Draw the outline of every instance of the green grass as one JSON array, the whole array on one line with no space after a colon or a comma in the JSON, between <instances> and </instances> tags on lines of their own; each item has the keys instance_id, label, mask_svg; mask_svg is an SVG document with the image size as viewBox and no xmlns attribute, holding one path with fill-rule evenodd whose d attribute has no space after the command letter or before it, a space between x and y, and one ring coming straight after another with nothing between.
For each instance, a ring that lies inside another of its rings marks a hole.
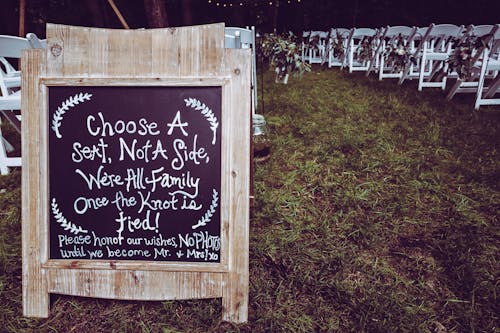
<instances>
[{"instance_id":1,"label":"green grass","mask_svg":"<svg viewBox=\"0 0 500 333\"><path fill-rule=\"evenodd\" d=\"M499 332L498 300L500 269L498 262L500 199L500 110L493 106L474 113L472 96L458 96L449 103L440 90L417 91L415 82L406 82L402 87L390 80L380 82L372 77L316 67L301 80L293 78L288 85L275 85L270 71L264 75L264 104L272 145L272 157L255 168L255 203L251 213L249 323L240 325L221 322L221 300L204 300L157 302L128 302L53 296L50 319L23 319L21 312L20 175L18 171L0 178L0 188L5 189L0 195L0 319L2 332L447 332Z\"/></svg>"}]
</instances>

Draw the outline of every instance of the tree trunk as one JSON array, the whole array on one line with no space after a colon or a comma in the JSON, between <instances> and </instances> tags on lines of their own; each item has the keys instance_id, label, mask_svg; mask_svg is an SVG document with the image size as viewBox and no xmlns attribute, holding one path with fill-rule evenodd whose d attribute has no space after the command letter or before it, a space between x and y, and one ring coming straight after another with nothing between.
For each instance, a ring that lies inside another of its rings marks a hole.
<instances>
[{"instance_id":1,"label":"tree trunk","mask_svg":"<svg viewBox=\"0 0 500 333\"><path fill-rule=\"evenodd\" d=\"M167 14L165 3L163 0L144 0L145 11L149 27L152 28L159 28L168 27L168 23Z\"/></svg>"},{"instance_id":2,"label":"tree trunk","mask_svg":"<svg viewBox=\"0 0 500 333\"><path fill-rule=\"evenodd\" d=\"M26 33L25 32L25 12L26 5L25 0L20 0L19 15L19 36L21 37L25 37Z\"/></svg>"}]
</instances>

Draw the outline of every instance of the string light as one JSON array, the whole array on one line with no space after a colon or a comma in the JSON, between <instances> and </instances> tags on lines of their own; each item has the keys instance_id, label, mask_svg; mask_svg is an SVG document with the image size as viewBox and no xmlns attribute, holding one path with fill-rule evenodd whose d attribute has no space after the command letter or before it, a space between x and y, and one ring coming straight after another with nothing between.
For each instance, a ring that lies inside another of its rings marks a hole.
<instances>
[{"instance_id":1,"label":"string light","mask_svg":"<svg viewBox=\"0 0 500 333\"><path fill-rule=\"evenodd\" d=\"M219 7L221 6L226 8L231 7L238 6L238 2L240 7L247 6L255 6L255 7L259 6L259 2L255 1L242 2L242 1L223 0L219 2L214 3ZM280 2L272 1L267 0L269 1L263 3L270 6L278 6ZM287 0L286 4L301 4L302 0ZM212 4L215 2L212 0L207 0L208 4Z\"/></svg>"}]
</instances>

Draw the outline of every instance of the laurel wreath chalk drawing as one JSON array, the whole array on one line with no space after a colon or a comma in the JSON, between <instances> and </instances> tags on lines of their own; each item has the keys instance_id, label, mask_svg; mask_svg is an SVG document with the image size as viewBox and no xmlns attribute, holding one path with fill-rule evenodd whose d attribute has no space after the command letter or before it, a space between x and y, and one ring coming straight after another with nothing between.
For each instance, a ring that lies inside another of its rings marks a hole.
<instances>
[{"instance_id":1,"label":"laurel wreath chalk drawing","mask_svg":"<svg viewBox=\"0 0 500 333\"><path fill-rule=\"evenodd\" d=\"M73 96L71 96L62 103L55 112L53 118L51 127L54 131L58 139L63 138L59 131L61 124L61 120L63 119L63 115L71 108L77 105L86 101L90 100L92 94L79 92Z\"/></svg>"},{"instance_id":2,"label":"laurel wreath chalk drawing","mask_svg":"<svg viewBox=\"0 0 500 333\"><path fill-rule=\"evenodd\" d=\"M210 124L210 128L213 132L213 136L212 145L215 145L216 141L216 133L218 125L219 125L217 119L214 114L210 108L200 101L194 98L187 98L189 99L184 99L186 106L189 106L196 110L197 110L201 111L202 115L208 120Z\"/></svg>"},{"instance_id":3,"label":"laurel wreath chalk drawing","mask_svg":"<svg viewBox=\"0 0 500 333\"><path fill-rule=\"evenodd\" d=\"M52 198L51 207L53 215L56 220L64 229L64 230L68 230L75 235L79 233L87 233L88 231L82 228L67 220L59 209L58 205L55 198Z\"/></svg>"},{"instance_id":4,"label":"laurel wreath chalk drawing","mask_svg":"<svg viewBox=\"0 0 500 333\"><path fill-rule=\"evenodd\" d=\"M196 229L199 227L205 226L207 223L211 221L211 219L215 213L216 209L218 205L218 201L219 197L218 196L218 192L214 189L213 188L212 202L209 208L203 216L199 219L197 224L192 226L192 229Z\"/></svg>"}]
</instances>

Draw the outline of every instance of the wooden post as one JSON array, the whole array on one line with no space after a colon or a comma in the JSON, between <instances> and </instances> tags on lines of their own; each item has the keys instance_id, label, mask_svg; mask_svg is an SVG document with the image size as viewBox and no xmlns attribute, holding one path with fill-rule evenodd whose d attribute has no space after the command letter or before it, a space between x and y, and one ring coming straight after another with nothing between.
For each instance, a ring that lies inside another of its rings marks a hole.
<instances>
[{"instance_id":1,"label":"wooden post","mask_svg":"<svg viewBox=\"0 0 500 333\"><path fill-rule=\"evenodd\" d=\"M44 150L39 144L40 138L44 136L43 129L40 125L45 118L39 108L43 103L43 93L42 88L38 86L38 78L45 75L45 57L43 49L23 50L22 57L23 68L22 83L23 98L21 107L23 111L22 142L22 219L23 295L23 312L26 316L39 317L47 317L49 310L49 298L47 280L47 272L42 268L42 264L48 260L48 232L46 223L38 223L46 219L44 176L40 173L47 170L42 167ZM25 128L31 129L27 132Z\"/></svg>"},{"instance_id":2,"label":"wooden post","mask_svg":"<svg viewBox=\"0 0 500 333\"><path fill-rule=\"evenodd\" d=\"M76 27L48 24L46 50L30 50L24 54L22 110L25 124L22 128L23 148L23 311L26 316L48 317L48 293L127 300L156 300L222 298L224 320L244 323L248 317L248 279L250 147L250 81L251 55L249 49L224 50L224 24L148 30L119 30ZM167 161L155 169L148 163L140 162L147 150L135 155L125 152L135 143L147 139L155 142L156 152ZM192 177L186 182L197 188L185 193L183 207L174 187L185 183L165 183L152 191L150 182L164 169L163 177ZM171 204L152 209L145 218L136 200L145 193L172 198ZM101 148L107 159L95 159L89 155L76 153L74 143ZM135 200L127 201L128 227L125 219L117 218L122 203L109 203L121 193ZM146 243L143 239L155 239L159 233L170 243L131 246L132 242ZM110 125L101 126L109 132L99 138L98 118ZM113 110L113 105L124 98L135 105L131 110L126 103ZM138 184L141 170L149 174L149 182ZM189 153L183 141L186 136L195 142ZM96 169L103 170L108 176L94 176L95 182L89 175ZM190 96L201 92L207 97L207 104ZM79 206L89 198L100 207ZM62 184L57 181L61 166L66 176ZM119 240L116 244L99 245L101 240ZM112 178L107 166L117 164ZM204 167L210 176L196 175ZM186 206L187 195L194 199ZM206 188L207 179L215 184ZM87 164L79 164L85 156ZM80 126L80 131L70 130ZM116 179L110 187L110 179Z\"/></svg>"}]
</instances>

